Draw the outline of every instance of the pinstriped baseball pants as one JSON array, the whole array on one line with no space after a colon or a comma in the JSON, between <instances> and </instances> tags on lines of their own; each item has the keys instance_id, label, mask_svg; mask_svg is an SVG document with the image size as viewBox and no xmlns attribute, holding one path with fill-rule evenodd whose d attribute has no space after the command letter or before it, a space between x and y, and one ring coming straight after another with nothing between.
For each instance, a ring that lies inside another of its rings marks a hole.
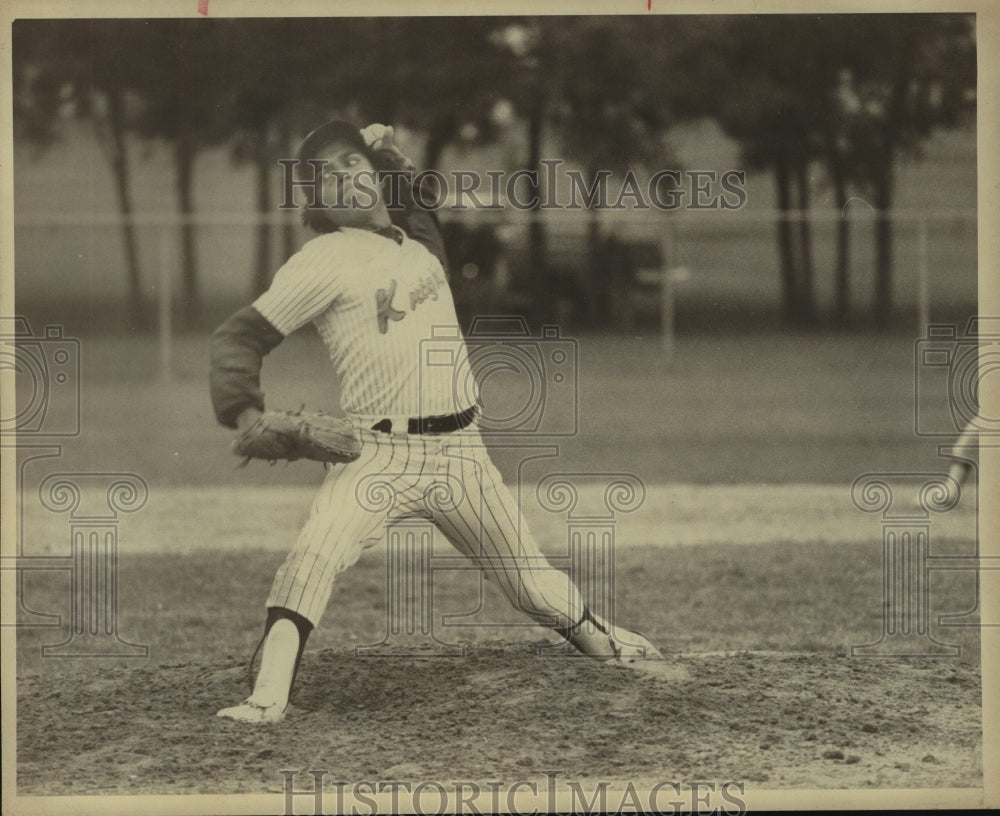
<instances>
[{"instance_id":1,"label":"pinstriped baseball pants","mask_svg":"<svg viewBox=\"0 0 1000 816\"><path fill-rule=\"evenodd\" d=\"M359 460L331 468L314 502L311 513L294 546L276 576L266 605L293 609L317 626L327 605L335 577L355 563L366 548L385 540L386 524L403 517L417 515L428 518L459 552L473 560L502 591L512 605L546 627L568 627L579 621L583 613L583 598L566 574L551 567L536 546L514 500L489 457L476 425L444 435L414 435L371 431L371 425L379 419L353 417L355 429L363 444Z\"/></svg>"}]
</instances>

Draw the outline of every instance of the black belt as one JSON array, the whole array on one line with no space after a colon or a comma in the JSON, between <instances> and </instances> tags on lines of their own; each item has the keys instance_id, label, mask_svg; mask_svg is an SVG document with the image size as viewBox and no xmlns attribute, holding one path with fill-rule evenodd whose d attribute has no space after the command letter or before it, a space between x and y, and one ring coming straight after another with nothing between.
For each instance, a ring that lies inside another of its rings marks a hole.
<instances>
[{"instance_id":1,"label":"black belt","mask_svg":"<svg viewBox=\"0 0 1000 816\"><path fill-rule=\"evenodd\" d=\"M408 418L407 429L407 434L435 434L450 433L464 428L471 424L477 413L477 406L473 406L458 414ZM372 426L372 430L387 433L392 433L392 421L386 418Z\"/></svg>"}]
</instances>

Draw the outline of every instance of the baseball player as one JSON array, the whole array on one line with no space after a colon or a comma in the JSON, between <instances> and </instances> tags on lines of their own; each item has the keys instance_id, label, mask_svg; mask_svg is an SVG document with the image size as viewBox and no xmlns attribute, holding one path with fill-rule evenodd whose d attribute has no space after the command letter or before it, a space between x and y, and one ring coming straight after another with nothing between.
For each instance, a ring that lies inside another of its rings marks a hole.
<instances>
[{"instance_id":1,"label":"baseball player","mask_svg":"<svg viewBox=\"0 0 1000 816\"><path fill-rule=\"evenodd\" d=\"M380 478L396 492L395 512L430 513L431 520L458 550L475 561L517 609L560 634L584 655L626 662L661 656L646 638L593 615L568 577L550 566L518 518L518 508L489 457L476 424L477 404L456 404L455 371L447 366L420 368L420 342L432 336L434 326L458 326L445 271L445 252L434 215L414 205L406 183L397 209L386 189L371 181L379 171L397 173L413 166L395 146L393 128L374 124L360 131L349 123L333 121L307 135L298 153L298 172L321 169L319 205L313 200L303 211L304 222L317 235L278 270L268 291L225 321L212 337L210 384L215 415L222 425L242 431L255 423L265 407L258 379L263 357L292 332L312 321L325 343L342 389L341 406L361 443L357 461L330 467L294 546L275 577L267 602L260 665L251 696L239 705L219 711L219 716L250 723L281 722L307 637L323 616L335 577L356 562L365 548L383 540L387 514L374 512L358 499L373 478ZM455 367L468 367L466 345L459 338ZM447 487L448 501L427 502L436 487Z\"/></svg>"}]
</instances>

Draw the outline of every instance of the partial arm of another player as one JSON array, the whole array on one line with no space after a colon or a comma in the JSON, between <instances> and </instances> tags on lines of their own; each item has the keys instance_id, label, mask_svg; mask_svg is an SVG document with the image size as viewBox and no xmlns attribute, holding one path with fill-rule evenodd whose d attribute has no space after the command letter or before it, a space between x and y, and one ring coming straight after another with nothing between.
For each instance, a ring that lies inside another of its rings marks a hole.
<instances>
[{"instance_id":1,"label":"partial arm of another player","mask_svg":"<svg viewBox=\"0 0 1000 816\"><path fill-rule=\"evenodd\" d=\"M966 481L972 468L972 461L978 461L979 425L979 418L975 417L965 424L962 432L956 441L953 451L955 458L950 467L949 474L960 485Z\"/></svg>"}]
</instances>

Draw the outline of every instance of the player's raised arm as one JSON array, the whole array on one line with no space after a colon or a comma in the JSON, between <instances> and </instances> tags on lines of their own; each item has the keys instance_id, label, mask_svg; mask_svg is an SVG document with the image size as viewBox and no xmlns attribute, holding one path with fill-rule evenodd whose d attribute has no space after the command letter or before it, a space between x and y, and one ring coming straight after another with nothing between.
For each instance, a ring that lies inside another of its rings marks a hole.
<instances>
[{"instance_id":1,"label":"player's raised arm","mask_svg":"<svg viewBox=\"0 0 1000 816\"><path fill-rule=\"evenodd\" d=\"M410 237L424 245L441 263L447 273L448 267L445 246L436 215L433 211L415 204L414 195L419 195L419 191L412 188L412 181L417 169L412 160L403 153L396 142L394 127L375 123L361 129L361 135L371 151L376 168L383 173L395 173L397 177L389 181L390 189L394 194L398 194L398 201L388 201L390 216L394 224L405 230Z\"/></svg>"}]
</instances>

